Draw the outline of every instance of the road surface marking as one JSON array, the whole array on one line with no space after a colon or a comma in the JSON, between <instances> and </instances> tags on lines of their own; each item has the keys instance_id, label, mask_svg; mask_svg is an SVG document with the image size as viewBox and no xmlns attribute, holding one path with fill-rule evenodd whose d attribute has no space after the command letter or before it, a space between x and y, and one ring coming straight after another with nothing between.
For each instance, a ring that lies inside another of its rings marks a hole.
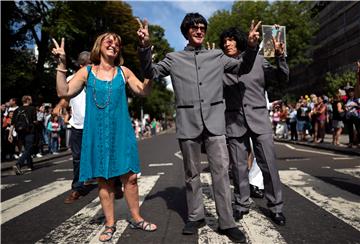
<instances>
[{"instance_id":1,"label":"road surface marking","mask_svg":"<svg viewBox=\"0 0 360 244\"><path fill-rule=\"evenodd\" d=\"M53 164L57 165L58 164L65 163L63 162L67 162L70 160L63 160L59 161L56 161L51 164Z\"/></svg>"},{"instance_id":2,"label":"road surface marking","mask_svg":"<svg viewBox=\"0 0 360 244\"><path fill-rule=\"evenodd\" d=\"M345 174L350 175L357 178L360 178L360 168L347 168L343 169L334 169L335 171Z\"/></svg>"},{"instance_id":3,"label":"road surface marking","mask_svg":"<svg viewBox=\"0 0 360 244\"><path fill-rule=\"evenodd\" d=\"M147 165L150 167L158 167L169 166L173 166L173 163L154 163L152 164Z\"/></svg>"},{"instance_id":4,"label":"road surface marking","mask_svg":"<svg viewBox=\"0 0 360 244\"><path fill-rule=\"evenodd\" d=\"M36 243L87 243L99 243L98 239L99 235L103 230L104 216L101 209L101 205L98 196L95 199L79 211L50 232L42 239ZM139 188L139 194L140 206L147 195L160 177L158 174L154 176L143 176L138 180ZM116 243L127 226L126 219L121 219L117 221L117 230L111 242L106 243ZM126 204L124 199L115 201L115 208L116 218L119 219L117 215L120 214L126 218L129 215L128 210L119 213L117 207L122 206L123 208Z\"/></svg>"},{"instance_id":5,"label":"road surface marking","mask_svg":"<svg viewBox=\"0 0 360 244\"><path fill-rule=\"evenodd\" d=\"M279 173L282 182L296 192L343 221L360 231L360 201L359 197L351 193L324 182L315 177L298 170L297 171L291 170L281 170Z\"/></svg>"},{"instance_id":6,"label":"road surface marking","mask_svg":"<svg viewBox=\"0 0 360 244\"><path fill-rule=\"evenodd\" d=\"M181 151L179 151L174 154L174 155L180 159L183 160L183 157Z\"/></svg>"},{"instance_id":7,"label":"road surface marking","mask_svg":"<svg viewBox=\"0 0 360 244\"><path fill-rule=\"evenodd\" d=\"M12 219L32 209L69 190L71 185L72 180L66 180L64 181L56 181L38 188L31 191L10 199L2 203L1 212L1 225Z\"/></svg>"},{"instance_id":8,"label":"road surface marking","mask_svg":"<svg viewBox=\"0 0 360 244\"><path fill-rule=\"evenodd\" d=\"M262 214L260 214L255 210L251 210L249 214L244 216L244 218L237 225L244 233L247 237L248 243L280 243L278 244L286 243L282 236L280 234L275 228L273 224ZM218 223L217 218L215 203L213 199L213 193L211 185L212 184L211 177L210 173L202 173L201 176L203 195L204 203L207 213L205 218L207 225L204 227L198 230L199 237L198 244L213 243L233 243L225 236L223 236L216 233Z\"/></svg>"},{"instance_id":9,"label":"road surface marking","mask_svg":"<svg viewBox=\"0 0 360 244\"><path fill-rule=\"evenodd\" d=\"M158 172L157 174L160 175L164 175L166 173L162 172Z\"/></svg>"},{"instance_id":10,"label":"road surface marking","mask_svg":"<svg viewBox=\"0 0 360 244\"><path fill-rule=\"evenodd\" d=\"M318 151L315 151L307 149L303 149L297 148L287 144L281 144L289 148L290 149L297 151L306 152L317 154L327 155L334 156L339 156L339 154L330 153Z\"/></svg>"},{"instance_id":11,"label":"road surface marking","mask_svg":"<svg viewBox=\"0 0 360 244\"><path fill-rule=\"evenodd\" d=\"M333 160L349 160L354 159L356 158L350 157L334 157Z\"/></svg>"},{"instance_id":12,"label":"road surface marking","mask_svg":"<svg viewBox=\"0 0 360 244\"><path fill-rule=\"evenodd\" d=\"M17 185L18 184L2 184L1 186L1 190L7 189Z\"/></svg>"},{"instance_id":13,"label":"road surface marking","mask_svg":"<svg viewBox=\"0 0 360 244\"><path fill-rule=\"evenodd\" d=\"M72 169L56 169L52 171L56 173L59 172L71 172L74 170Z\"/></svg>"},{"instance_id":14,"label":"road surface marking","mask_svg":"<svg viewBox=\"0 0 360 244\"><path fill-rule=\"evenodd\" d=\"M289 167L289 170L297 170L297 168L293 167Z\"/></svg>"},{"instance_id":15,"label":"road surface marking","mask_svg":"<svg viewBox=\"0 0 360 244\"><path fill-rule=\"evenodd\" d=\"M332 167L328 166L323 166L320 168L329 169Z\"/></svg>"}]
</instances>

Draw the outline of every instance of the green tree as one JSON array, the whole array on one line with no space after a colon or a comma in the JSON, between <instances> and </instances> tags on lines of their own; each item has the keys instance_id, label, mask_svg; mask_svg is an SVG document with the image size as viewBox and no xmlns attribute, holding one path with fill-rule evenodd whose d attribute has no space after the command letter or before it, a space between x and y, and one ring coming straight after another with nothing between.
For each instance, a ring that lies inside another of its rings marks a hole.
<instances>
[{"instance_id":1,"label":"green tree","mask_svg":"<svg viewBox=\"0 0 360 244\"><path fill-rule=\"evenodd\" d=\"M345 70L344 72L338 73L333 74L329 72L327 72L325 77L326 83L325 93L330 94L335 95L339 88L341 88L347 85L348 84L354 86L357 80L356 72L352 70Z\"/></svg>"}]
</instances>

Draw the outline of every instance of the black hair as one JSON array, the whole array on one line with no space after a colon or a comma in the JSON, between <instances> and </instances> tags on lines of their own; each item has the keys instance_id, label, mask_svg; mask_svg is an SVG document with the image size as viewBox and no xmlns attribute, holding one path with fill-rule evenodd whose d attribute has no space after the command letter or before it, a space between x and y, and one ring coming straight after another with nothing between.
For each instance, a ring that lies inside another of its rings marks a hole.
<instances>
[{"instance_id":1,"label":"black hair","mask_svg":"<svg viewBox=\"0 0 360 244\"><path fill-rule=\"evenodd\" d=\"M234 38L234 39L236 42L236 46L239 52L242 52L246 50L247 46L247 37L246 33L239 29L234 27L233 27L223 31L220 36L220 47L224 52L224 39L227 38Z\"/></svg>"},{"instance_id":2,"label":"black hair","mask_svg":"<svg viewBox=\"0 0 360 244\"><path fill-rule=\"evenodd\" d=\"M198 13L187 13L184 18L181 24L180 28L182 33L186 40L187 39L188 39L187 35L190 28L192 26L199 24L204 24L205 28L205 33L207 29L207 24L208 24L206 20L203 16Z\"/></svg>"}]
</instances>

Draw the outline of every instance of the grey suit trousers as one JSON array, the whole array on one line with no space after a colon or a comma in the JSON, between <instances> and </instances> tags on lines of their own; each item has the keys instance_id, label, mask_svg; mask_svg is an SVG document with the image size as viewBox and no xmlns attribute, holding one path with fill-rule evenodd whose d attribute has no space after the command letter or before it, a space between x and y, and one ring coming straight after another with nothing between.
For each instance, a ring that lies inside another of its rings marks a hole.
<instances>
[{"instance_id":1,"label":"grey suit trousers","mask_svg":"<svg viewBox=\"0 0 360 244\"><path fill-rule=\"evenodd\" d=\"M188 213L188 221L196 221L205 218L204 207L202 196L201 181L200 182L201 164L200 159L202 142L204 143L210 168L212 180L212 184L217 212L219 219L219 228L224 229L236 227L233 217L231 202L231 198L230 183L228 174L229 158L227 149L225 136L216 136L212 135L207 132L203 132L202 135L194 139L179 139L179 144L182 152L184 165L186 190Z\"/></svg>"},{"instance_id":2,"label":"grey suit trousers","mask_svg":"<svg viewBox=\"0 0 360 244\"><path fill-rule=\"evenodd\" d=\"M271 133L258 135L250 131L248 131L244 136L240 137L229 138L228 142L228 146L230 157L230 162L232 166L234 185L235 209L239 211L247 211L250 206L249 198L250 198L249 180L248 175L249 171L247 167L247 156L249 151L251 151L250 147L249 138L251 137L253 143L254 155L261 170L263 175L265 196L268 201L268 206L271 211L275 213L278 212L282 212L283 202L281 184L277 168L275 162L275 151L273 139Z\"/></svg>"}]
</instances>

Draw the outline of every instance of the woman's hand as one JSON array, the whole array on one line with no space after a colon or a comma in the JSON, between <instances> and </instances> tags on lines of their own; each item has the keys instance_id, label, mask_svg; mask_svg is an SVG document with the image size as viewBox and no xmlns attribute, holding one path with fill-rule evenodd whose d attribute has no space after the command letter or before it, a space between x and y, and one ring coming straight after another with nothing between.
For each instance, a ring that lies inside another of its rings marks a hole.
<instances>
[{"instance_id":1,"label":"woman's hand","mask_svg":"<svg viewBox=\"0 0 360 244\"><path fill-rule=\"evenodd\" d=\"M65 39L63 38L61 39L61 43L60 47L59 45L55 39L53 38L52 40L55 46L56 47L52 49L52 52L57 59L59 64L66 64L66 56L64 48L65 44Z\"/></svg>"}]
</instances>

